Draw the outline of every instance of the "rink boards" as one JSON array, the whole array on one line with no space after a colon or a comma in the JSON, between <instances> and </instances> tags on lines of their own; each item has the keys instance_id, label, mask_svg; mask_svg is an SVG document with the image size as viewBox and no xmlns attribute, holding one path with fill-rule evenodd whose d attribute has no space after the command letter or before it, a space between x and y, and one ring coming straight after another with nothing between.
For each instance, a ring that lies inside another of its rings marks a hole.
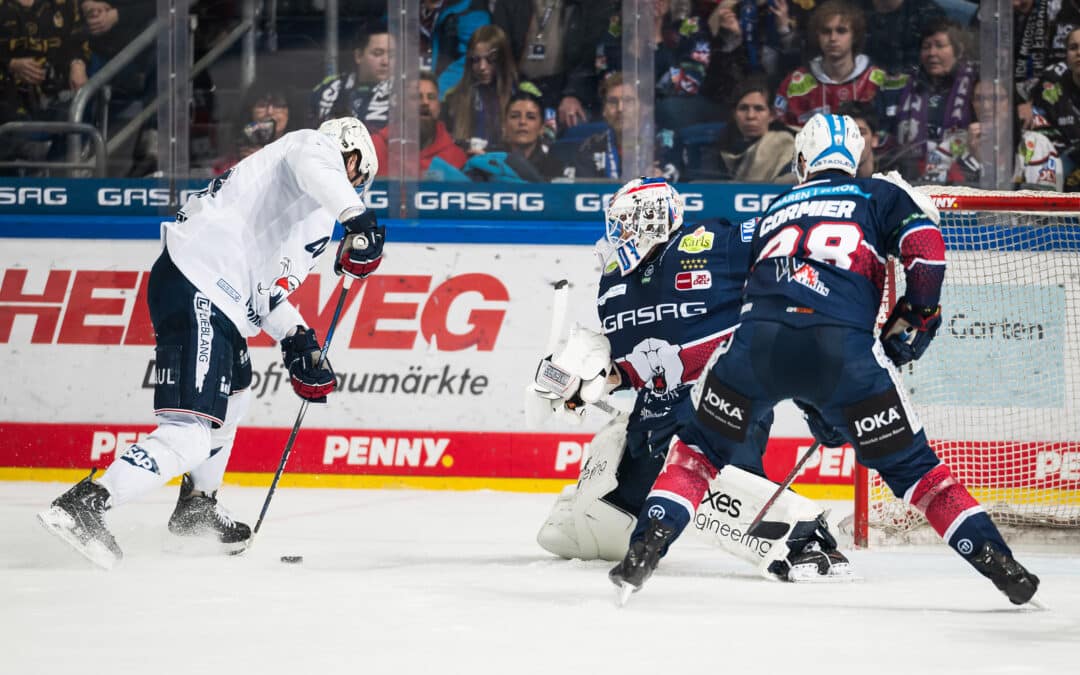
<instances>
[{"instance_id":1,"label":"rink boards","mask_svg":"<svg viewBox=\"0 0 1080 675\"><path fill-rule=\"evenodd\" d=\"M530 380L549 333L553 281L564 278L571 282L570 320L596 326L595 285L600 270L590 247L487 244L398 244L389 251L380 272L350 292L329 354L341 385L327 406L311 406L288 465L293 484L554 490L576 477L589 438L607 419L600 413L579 428L525 430L522 389ZM144 301L150 266L160 250L155 241L5 239L0 270L0 365L7 384L0 393L0 478L68 478L91 466L106 466L116 453L153 428L154 336ZM278 348L264 335L251 340L254 400L229 463L232 481L264 483L275 470L299 406L282 367ZM290 297L309 322L324 336L340 287L327 259ZM810 441L796 411L780 409L767 469L782 478ZM853 465L850 450L835 449L814 460L802 480L824 495L849 495Z\"/></svg>"}]
</instances>

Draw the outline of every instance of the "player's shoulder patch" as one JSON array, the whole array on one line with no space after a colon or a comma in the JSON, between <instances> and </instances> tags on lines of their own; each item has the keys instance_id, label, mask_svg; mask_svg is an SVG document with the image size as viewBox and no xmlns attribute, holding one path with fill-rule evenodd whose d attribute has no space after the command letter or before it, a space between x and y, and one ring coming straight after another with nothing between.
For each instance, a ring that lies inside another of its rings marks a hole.
<instances>
[{"instance_id":1,"label":"player's shoulder patch","mask_svg":"<svg viewBox=\"0 0 1080 675\"><path fill-rule=\"evenodd\" d=\"M715 238L715 234L707 229L703 224L691 232L683 235L677 248L681 252L692 254L698 254L712 249Z\"/></svg>"},{"instance_id":2,"label":"player's shoulder patch","mask_svg":"<svg viewBox=\"0 0 1080 675\"><path fill-rule=\"evenodd\" d=\"M747 243L751 242L756 228L760 218L756 217L743 221L740 225L740 237L742 242Z\"/></svg>"}]
</instances>

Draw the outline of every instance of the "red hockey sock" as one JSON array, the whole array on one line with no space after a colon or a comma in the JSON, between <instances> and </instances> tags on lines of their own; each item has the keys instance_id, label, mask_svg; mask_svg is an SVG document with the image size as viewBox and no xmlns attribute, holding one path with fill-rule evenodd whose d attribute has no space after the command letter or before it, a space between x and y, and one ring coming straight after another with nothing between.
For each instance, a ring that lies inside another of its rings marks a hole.
<instances>
[{"instance_id":1,"label":"red hockey sock","mask_svg":"<svg viewBox=\"0 0 1080 675\"><path fill-rule=\"evenodd\" d=\"M665 497L686 506L692 516L704 495L710 480L716 476L718 471L700 451L675 437L672 442L663 469L654 484L649 496Z\"/></svg>"},{"instance_id":2,"label":"red hockey sock","mask_svg":"<svg viewBox=\"0 0 1080 675\"><path fill-rule=\"evenodd\" d=\"M937 533L948 543L953 531L970 515L982 510L978 502L961 483L954 478L948 465L940 464L923 476L909 491L910 497L906 500L924 515Z\"/></svg>"}]
</instances>

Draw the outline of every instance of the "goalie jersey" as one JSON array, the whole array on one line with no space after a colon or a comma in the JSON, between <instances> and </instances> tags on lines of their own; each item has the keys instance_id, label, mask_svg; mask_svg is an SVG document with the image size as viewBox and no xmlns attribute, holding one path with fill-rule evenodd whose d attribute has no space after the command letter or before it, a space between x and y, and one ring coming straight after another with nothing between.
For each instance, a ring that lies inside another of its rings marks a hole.
<instances>
[{"instance_id":1,"label":"goalie jersey","mask_svg":"<svg viewBox=\"0 0 1080 675\"><path fill-rule=\"evenodd\" d=\"M873 330L883 292L887 256L898 256L904 266L906 281L905 298L914 305L937 306L945 269L943 240L937 225L905 188L891 181L875 178L853 178L838 172L826 172L822 177L796 186L773 201L755 228L751 250L753 262L747 282L746 303L741 319L753 318L806 325L844 325Z\"/></svg>"},{"instance_id":2,"label":"goalie jersey","mask_svg":"<svg viewBox=\"0 0 1080 675\"><path fill-rule=\"evenodd\" d=\"M698 377L714 350L728 343L737 321L748 264L753 221L738 227L721 218L681 227L664 246L627 276L621 276L614 262L606 268L600 281L597 304L602 330L610 341L613 360L619 368L623 383L638 391L635 406L627 428L631 431L660 431L675 426L675 407L689 396L691 385Z\"/></svg>"},{"instance_id":3,"label":"goalie jersey","mask_svg":"<svg viewBox=\"0 0 1080 675\"><path fill-rule=\"evenodd\" d=\"M232 321L243 336L255 336L264 328L276 341L284 337L284 330L303 322L286 297L303 282L331 240L336 219L346 208L364 209L359 196L349 181L338 145L331 137L313 130L300 130L287 134L242 161L226 173L212 180L207 188L190 196L176 215L176 224L167 224L163 238L175 266ZM269 314L280 307L279 314L267 321Z\"/></svg>"}]
</instances>

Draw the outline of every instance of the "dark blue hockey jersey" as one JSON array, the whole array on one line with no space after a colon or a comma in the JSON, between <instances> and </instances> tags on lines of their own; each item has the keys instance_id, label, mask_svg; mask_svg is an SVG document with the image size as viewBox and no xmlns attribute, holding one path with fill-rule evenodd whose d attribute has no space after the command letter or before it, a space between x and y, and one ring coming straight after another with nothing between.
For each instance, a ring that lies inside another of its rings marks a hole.
<instances>
[{"instance_id":1,"label":"dark blue hockey jersey","mask_svg":"<svg viewBox=\"0 0 1080 675\"><path fill-rule=\"evenodd\" d=\"M686 397L714 350L730 338L738 317L748 265L753 221L744 228L724 220L710 220L678 229L663 249L626 276L621 276L614 261L605 271L599 283L598 312L603 331L611 342L613 360L620 369L623 380L639 393L628 427L632 431L656 430L675 423L674 408Z\"/></svg>"},{"instance_id":2,"label":"dark blue hockey jersey","mask_svg":"<svg viewBox=\"0 0 1080 675\"><path fill-rule=\"evenodd\" d=\"M899 256L907 278L906 298L915 305L937 306L944 273L944 245L939 229L905 189L882 179L853 178L838 172L828 172L818 179L798 185L777 198L756 225L752 245L752 265L746 288L747 307L741 318L796 321L806 324L848 325L873 330L882 296L887 256Z\"/></svg>"}]
</instances>

